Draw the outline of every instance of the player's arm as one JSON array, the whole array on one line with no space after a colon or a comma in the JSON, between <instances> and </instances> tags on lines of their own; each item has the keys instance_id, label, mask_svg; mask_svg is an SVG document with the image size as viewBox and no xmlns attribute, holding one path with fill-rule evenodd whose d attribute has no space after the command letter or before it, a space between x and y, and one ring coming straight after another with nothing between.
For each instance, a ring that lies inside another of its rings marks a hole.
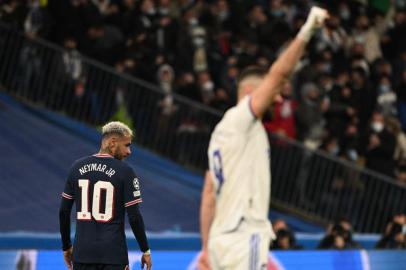
<instances>
[{"instance_id":1,"label":"player's arm","mask_svg":"<svg viewBox=\"0 0 406 270\"><path fill-rule=\"evenodd\" d=\"M125 206L129 220L130 225L136 239L140 248L143 253L141 260L142 269L144 269L144 265L146 265L148 270L150 270L152 266L151 254L146 235L144 222L138 204L142 202L140 186L139 180L132 169L129 166L127 169L126 176L123 183L124 187L124 196Z\"/></svg>"},{"instance_id":2,"label":"player's arm","mask_svg":"<svg viewBox=\"0 0 406 270\"><path fill-rule=\"evenodd\" d=\"M134 235L143 254L141 260L141 265L143 270L145 264L148 270L150 270L152 266L151 256L150 250L147 239L145 229L143 218L140 212L138 204L136 204L126 207L130 225Z\"/></svg>"},{"instance_id":3,"label":"player's arm","mask_svg":"<svg viewBox=\"0 0 406 270\"><path fill-rule=\"evenodd\" d=\"M70 227L71 221L70 219L71 211L73 204L73 199L68 199L62 198L59 211L59 215L60 231L62 242L62 247L63 251L69 250L72 245L71 243L70 232Z\"/></svg>"},{"instance_id":4,"label":"player's arm","mask_svg":"<svg viewBox=\"0 0 406 270\"><path fill-rule=\"evenodd\" d=\"M216 200L215 200L214 185L209 171L207 171L205 175L204 185L201 198L200 219L200 229L202 245L202 250L207 250L208 237L211 225L214 217Z\"/></svg>"},{"instance_id":5,"label":"player's arm","mask_svg":"<svg viewBox=\"0 0 406 270\"><path fill-rule=\"evenodd\" d=\"M60 233L62 242L62 248L64 255L64 260L66 265L69 270L72 270L73 266L72 265L72 255L73 249L70 236L70 231L71 233L70 226L71 222L70 217L71 211L74 201L73 193L74 191L72 182L68 178L65 188L64 192L62 193L62 197L60 206L59 213Z\"/></svg>"},{"instance_id":6,"label":"player's arm","mask_svg":"<svg viewBox=\"0 0 406 270\"><path fill-rule=\"evenodd\" d=\"M215 190L213 182L209 171L207 171L205 175L204 185L202 193L201 205L200 212L200 229L202 245L202 251L199 260L198 265L198 269L201 270L206 269L210 269L210 267L207 250L208 250L208 239L210 228L214 218L216 201L215 200Z\"/></svg>"},{"instance_id":7,"label":"player's arm","mask_svg":"<svg viewBox=\"0 0 406 270\"><path fill-rule=\"evenodd\" d=\"M261 84L256 91L252 92L251 103L251 108L254 114L258 117L262 117L271 104L273 100L279 93L284 83L289 79L301 57L303 56L306 46L316 29L322 26L324 21L328 16L327 11L317 7L313 7L310 12L305 23L296 37L290 44L286 50L281 54L273 65Z\"/></svg>"},{"instance_id":8,"label":"player's arm","mask_svg":"<svg viewBox=\"0 0 406 270\"><path fill-rule=\"evenodd\" d=\"M142 215L141 214L138 204L136 204L126 208L131 228L138 243L141 251L145 253L149 250L149 247L145 231L145 227Z\"/></svg>"}]
</instances>

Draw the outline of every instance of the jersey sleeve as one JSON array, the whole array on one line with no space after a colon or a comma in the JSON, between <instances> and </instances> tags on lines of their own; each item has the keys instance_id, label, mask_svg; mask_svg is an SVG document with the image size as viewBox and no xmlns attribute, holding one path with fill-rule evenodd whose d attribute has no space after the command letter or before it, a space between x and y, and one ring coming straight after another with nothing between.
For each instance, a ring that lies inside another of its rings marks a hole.
<instances>
[{"instance_id":1,"label":"jersey sleeve","mask_svg":"<svg viewBox=\"0 0 406 270\"><path fill-rule=\"evenodd\" d=\"M63 198L69 200L74 200L74 183L72 175L72 170L70 170L70 172L67 178L64 190L61 195L62 195Z\"/></svg>"},{"instance_id":2,"label":"jersey sleeve","mask_svg":"<svg viewBox=\"0 0 406 270\"><path fill-rule=\"evenodd\" d=\"M126 174L124 178L124 206L127 207L137 204L141 202L142 202L140 187L140 183L138 178L134 172L131 168L128 168L128 172Z\"/></svg>"},{"instance_id":3,"label":"jersey sleeve","mask_svg":"<svg viewBox=\"0 0 406 270\"><path fill-rule=\"evenodd\" d=\"M251 108L251 96L247 96L240 101L238 105L227 111L222 120L223 124L223 129L227 129L227 131L232 132L245 133L249 131L249 129L253 127L255 122L257 119Z\"/></svg>"}]
</instances>

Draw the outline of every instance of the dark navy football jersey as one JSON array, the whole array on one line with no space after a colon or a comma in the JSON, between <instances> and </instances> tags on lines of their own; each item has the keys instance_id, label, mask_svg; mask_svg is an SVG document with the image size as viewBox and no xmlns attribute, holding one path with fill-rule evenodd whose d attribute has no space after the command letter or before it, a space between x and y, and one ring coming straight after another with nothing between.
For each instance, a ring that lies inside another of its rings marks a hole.
<instances>
[{"instance_id":1,"label":"dark navy football jersey","mask_svg":"<svg viewBox=\"0 0 406 270\"><path fill-rule=\"evenodd\" d=\"M105 154L98 154L92 156L86 157L79 160L74 163L69 173L65 189L62 195L65 199L74 200L76 204L76 218L77 222L75 240L73 246L73 261L81 263L120 264L128 264L128 253L124 229L125 225L125 208L142 202L139 181L133 170L125 163Z\"/></svg>"}]
</instances>

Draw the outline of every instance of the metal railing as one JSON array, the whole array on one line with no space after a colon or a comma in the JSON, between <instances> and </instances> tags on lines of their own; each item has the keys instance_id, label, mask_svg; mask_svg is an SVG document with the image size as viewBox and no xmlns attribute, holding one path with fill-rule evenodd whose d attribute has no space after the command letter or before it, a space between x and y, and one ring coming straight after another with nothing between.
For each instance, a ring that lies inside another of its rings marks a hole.
<instances>
[{"instance_id":1,"label":"metal railing","mask_svg":"<svg viewBox=\"0 0 406 270\"><path fill-rule=\"evenodd\" d=\"M152 150L181 164L202 172L207 166L207 156L206 152L211 132L215 125L221 118L221 113L181 97L174 94L168 97L174 101L168 110L161 105L168 96L157 87L136 79L85 57L73 53L69 54L60 48L42 40L28 38L0 23L0 88L22 100L64 113L73 118L95 125L101 124L112 118L118 112L127 112L136 131L136 140L138 144ZM389 178L357 167L353 164L331 157L321 152L308 150L301 144L290 140L271 138L272 146L272 204L277 207L316 221L324 223L331 221L340 216L348 217L358 232L381 232L390 215L396 211L404 211L406 207L406 189Z\"/></svg>"},{"instance_id":2,"label":"metal railing","mask_svg":"<svg viewBox=\"0 0 406 270\"><path fill-rule=\"evenodd\" d=\"M0 85L1 89L27 102L47 107L52 110L61 112L71 117L96 126L100 125L120 114L127 118L135 130L137 143L158 153L196 170L203 171L207 163L206 150L212 127L221 119L221 113L206 107L199 103L193 102L175 94L168 96L156 86L137 79L133 77L81 55L77 52L68 52L59 47L40 39L32 39L7 27L8 26L0 23ZM170 110L162 104L168 98L173 100Z\"/></svg>"},{"instance_id":3,"label":"metal railing","mask_svg":"<svg viewBox=\"0 0 406 270\"><path fill-rule=\"evenodd\" d=\"M278 207L297 214L306 218L324 223L333 221L338 218L345 217L349 219L353 225L355 230L361 232L382 232L392 214L406 211L406 188L393 179L366 169L362 169L353 163L328 155L324 152L309 150L301 144L291 140L272 137L272 203Z\"/></svg>"}]
</instances>

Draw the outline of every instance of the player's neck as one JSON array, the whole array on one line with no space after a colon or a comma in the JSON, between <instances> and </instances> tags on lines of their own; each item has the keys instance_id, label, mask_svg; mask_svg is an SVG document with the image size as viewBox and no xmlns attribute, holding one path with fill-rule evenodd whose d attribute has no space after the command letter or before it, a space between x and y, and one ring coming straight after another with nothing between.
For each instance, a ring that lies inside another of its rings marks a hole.
<instances>
[{"instance_id":1,"label":"player's neck","mask_svg":"<svg viewBox=\"0 0 406 270\"><path fill-rule=\"evenodd\" d=\"M107 155L105 154L112 156L113 156L113 155L110 149L105 149L101 148L98 153L99 154L104 154Z\"/></svg>"}]
</instances>

